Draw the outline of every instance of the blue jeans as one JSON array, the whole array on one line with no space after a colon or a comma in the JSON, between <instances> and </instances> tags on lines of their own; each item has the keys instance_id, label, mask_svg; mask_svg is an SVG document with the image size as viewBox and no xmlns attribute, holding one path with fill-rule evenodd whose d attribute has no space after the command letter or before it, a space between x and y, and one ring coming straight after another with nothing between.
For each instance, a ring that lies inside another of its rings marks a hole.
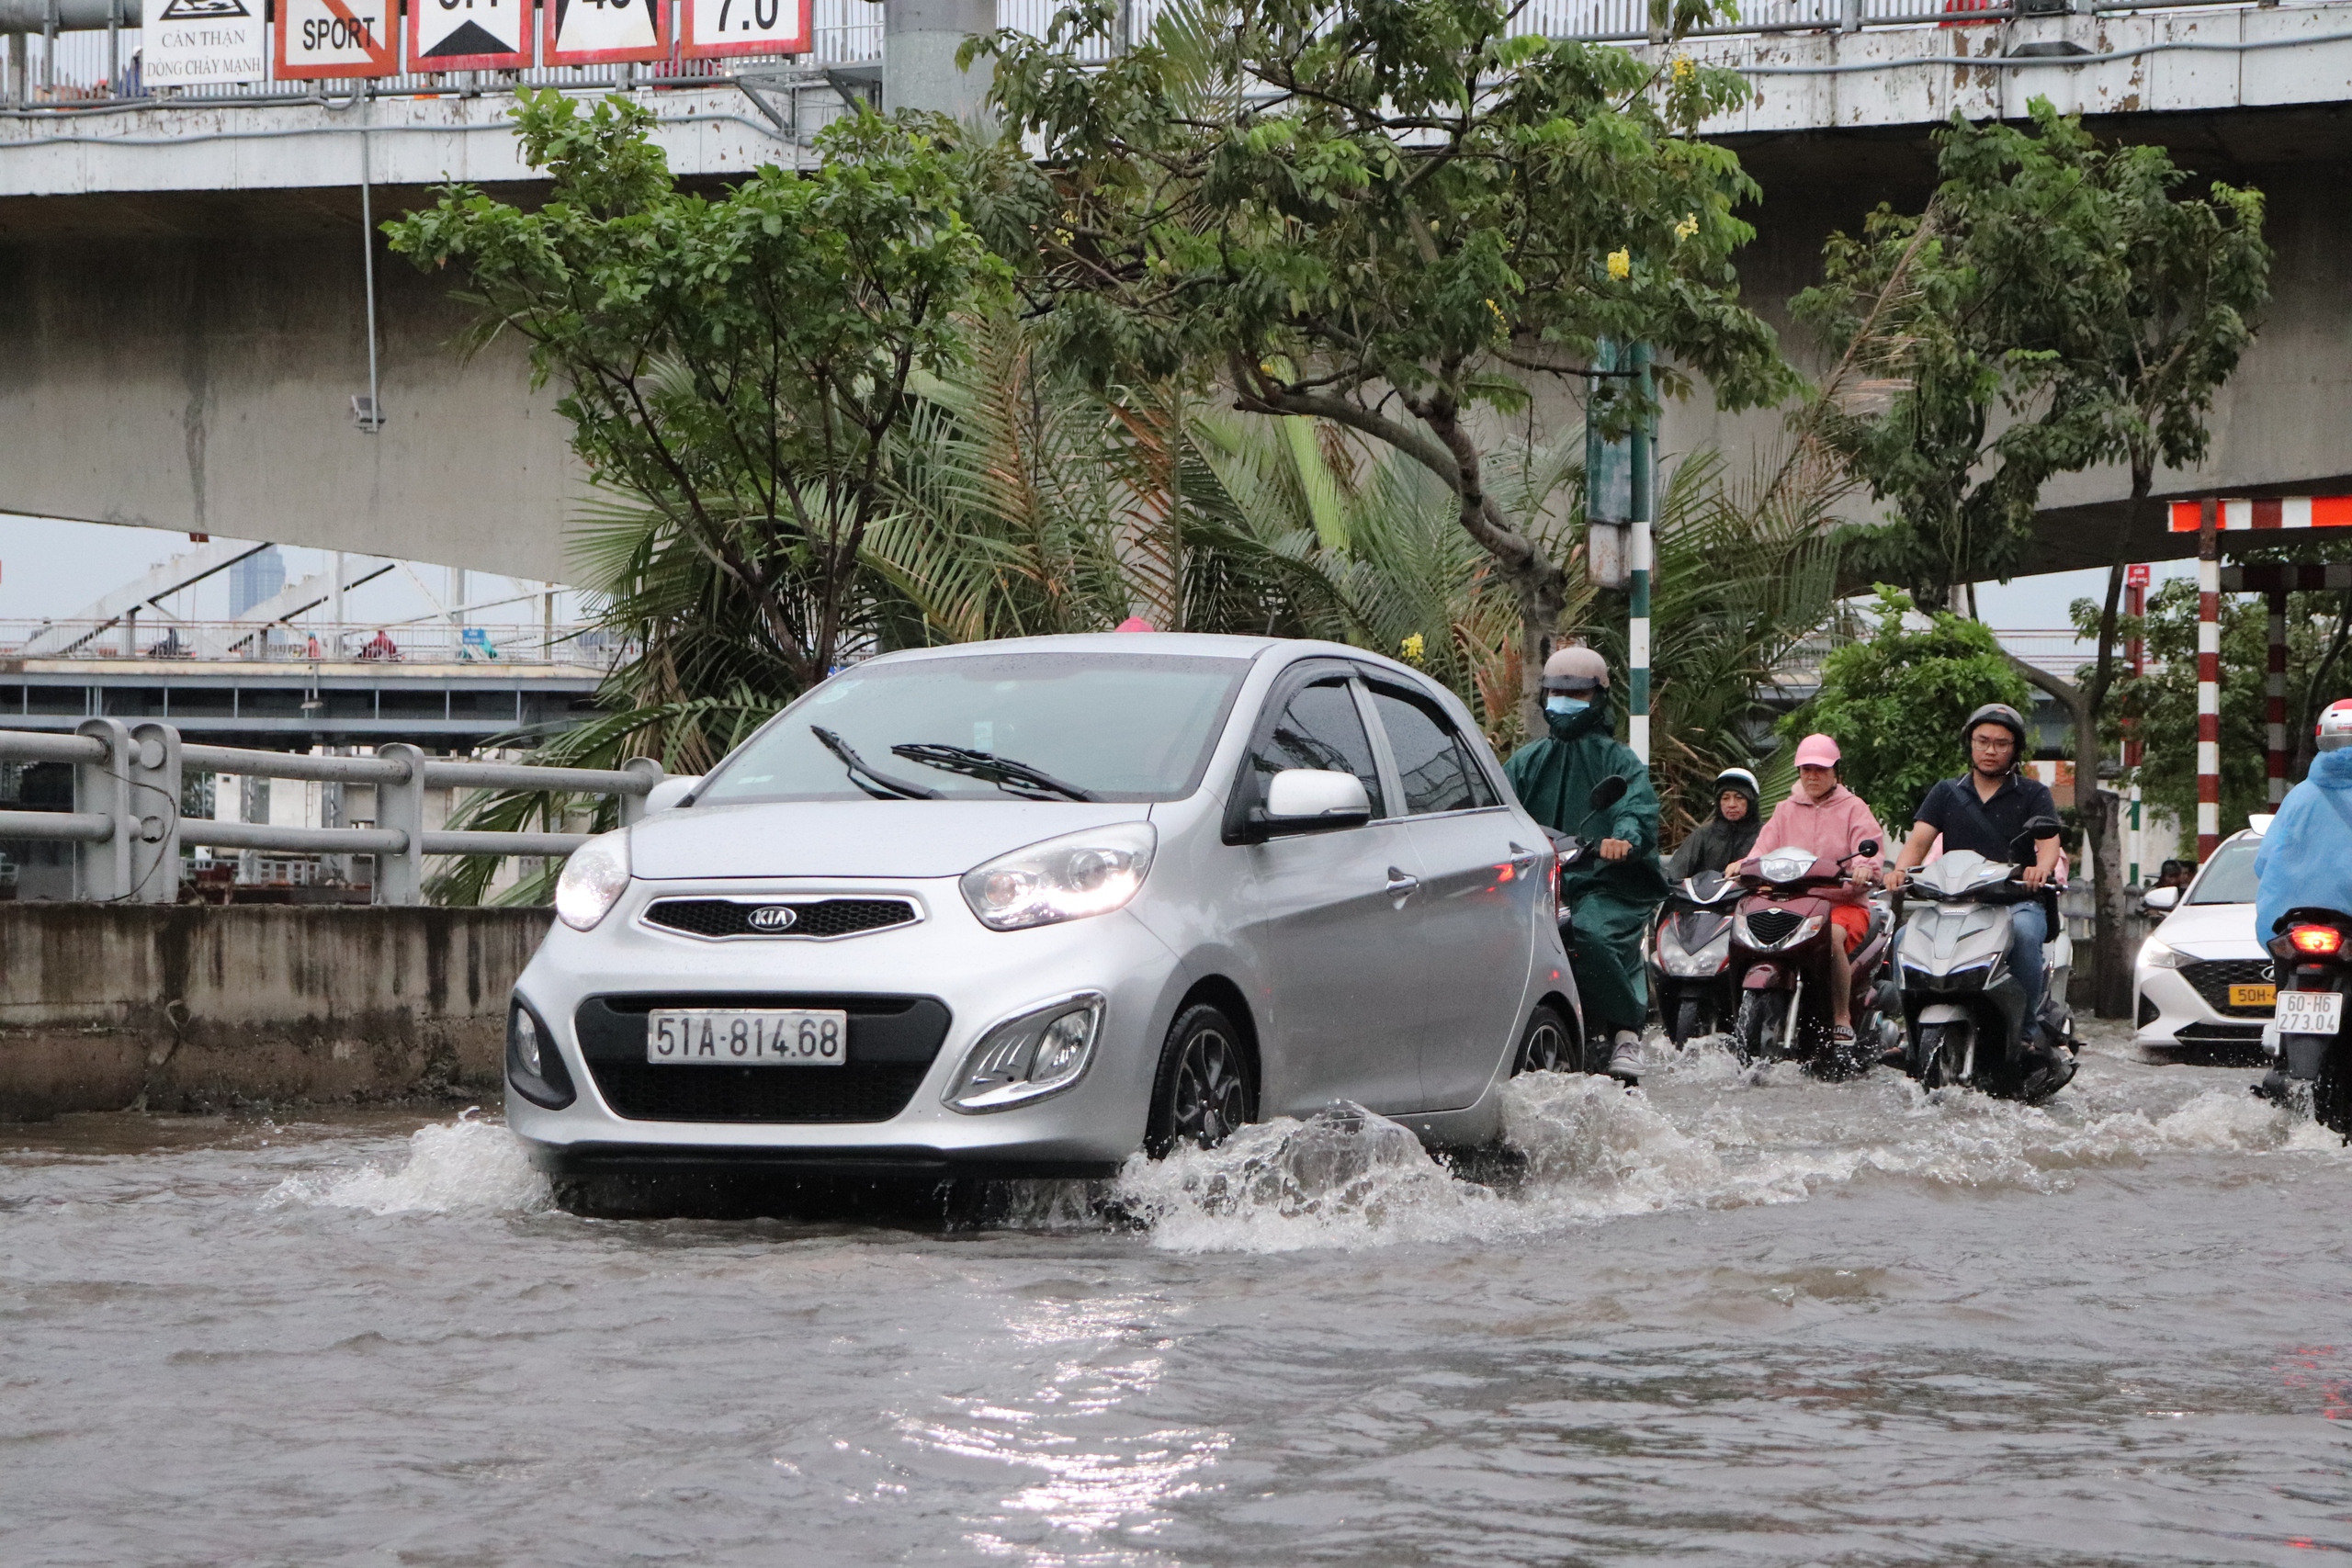
<instances>
[{"instance_id":1,"label":"blue jeans","mask_svg":"<svg viewBox=\"0 0 2352 1568\"><path fill-rule=\"evenodd\" d=\"M2049 935L2043 906L2038 899L2012 906L2012 933L2007 960L2026 994L2025 1037L2030 1042L2040 1033L2039 1016L2047 982L2042 947Z\"/></svg>"}]
</instances>

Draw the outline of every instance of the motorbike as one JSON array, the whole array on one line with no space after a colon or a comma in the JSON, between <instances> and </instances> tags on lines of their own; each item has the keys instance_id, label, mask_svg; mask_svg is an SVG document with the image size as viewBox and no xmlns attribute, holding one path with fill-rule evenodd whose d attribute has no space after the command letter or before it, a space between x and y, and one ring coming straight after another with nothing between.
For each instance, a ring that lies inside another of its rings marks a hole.
<instances>
[{"instance_id":1,"label":"motorbike","mask_svg":"<svg viewBox=\"0 0 2352 1568\"><path fill-rule=\"evenodd\" d=\"M1702 870L1681 881L1669 895L1653 923L1648 947L1651 985L1664 1026L1678 1047L1694 1038L1729 1030L1735 1017L1739 993L1729 957L1735 907L1743 890L1740 885L1715 870Z\"/></svg>"},{"instance_id":2,"label":"motorbike","mask_svg":"<svg viewBox=\"0 0 2352 1568\"><path fill-rule=\"evenodd\" d=\"M2055 887L2035 892L2021 885L2022 865L1989 860L1972 851L1956 851L1908 874L1903 895L1917 907L1902 919L1895 942L1896 987L1909 1045L1903 1059L1907 1072L1926 1088L1964 1084L1993 1095L2039 1103L2072 1080L2075 1052L2073 1019L2065 1002L2070 950L2055 906ZM2028 899L2042 900L2052 935L2044 949L2048 985L2038 1021L2052 1054L2038 1065L2025 1042L2026 992L2007 961L2015 908ZM2061 827L2052 817L2031 818L2011 852L2030 856L2032 840L2056 836Z\"/></svg>"},{"instance_id":3,"label":"motorbike","mask_svg":"<svg viewBox=\"0 0 2352 1568\"><path fill-rule=\"evenodd\" d=\"M1870 1066L1892 1042L1883 1022L1876 977L1886 951L1891 922L1883 905L1872 899L1867 935L1851 956L1849 1004L1855 1040L1849 1047L1835 1046L1829 994L1832 974L1829 942L1842 941L1831 919L1828 892L1844 883L1852 860L1877 854L1880 845L1866 840L1853 853L1835 860L1789 846L1741 863L1737 882L1744 891L1732 923L1729 967L1739 976L1740 997L1733 1032L1734 1049L1746 1061L1779 1058L1803 1061L1815 1076L1836 1079L1852 1076Z\"/></svg>"},{"instance_id":4,"label":"motorbike","mask_svg":"<svg viewBox=\"0 0 2352 1568\"><path fill-rule=\"evenodd\" d=\"M2279 979L2274 1018L2280 1061L2264 1088L2273 1096L2297 1105L2308 1095L2312 1115L2323 1125L2352 1140L2352 1040L2344 1028L2347 969L2352 969L2352 914L2319 907L2290 908L2268 943Z\"/></svg>"}]
</instances>

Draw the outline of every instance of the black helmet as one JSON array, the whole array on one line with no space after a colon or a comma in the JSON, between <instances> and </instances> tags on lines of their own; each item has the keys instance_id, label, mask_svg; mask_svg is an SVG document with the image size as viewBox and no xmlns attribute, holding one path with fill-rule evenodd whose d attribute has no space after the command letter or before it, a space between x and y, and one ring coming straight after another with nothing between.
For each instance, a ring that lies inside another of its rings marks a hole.
<instances>
[{"instance_id":1,"label":"black helmet","mask_svg":"<svg viewBox=\"0 0 2352 1568\"><path fill-rule=\"evenodd\" d=\"M2012 762L2013 768L2023 761L2028 755L2029 740L2025 721L2015 708L2006 704L1996 702L1982 705L1970 716L1962 728L1963 746L1968 745L1975 728L1988 723L1999 724L2009 731L2014 742Z\"/></svg>"}]
</instances>

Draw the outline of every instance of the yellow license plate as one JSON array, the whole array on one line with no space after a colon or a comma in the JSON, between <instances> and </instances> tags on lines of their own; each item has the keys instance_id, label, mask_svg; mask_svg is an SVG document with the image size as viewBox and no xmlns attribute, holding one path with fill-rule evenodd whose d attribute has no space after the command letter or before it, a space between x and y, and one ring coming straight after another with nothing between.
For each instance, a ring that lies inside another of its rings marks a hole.
<instances>
[{"instance_id":1,"label":"yellow license plate","mask_svg":"<svg viewBox=\"0 0 2352 1568\"><path fill-rule=\"evenodd\" d=\"M2256 1006L2276 1007L2276 986L2269 984L2241 984L2229 987L2230 1005L2236 1007L2253 1007Z\"/></svg>"}]
</instances>

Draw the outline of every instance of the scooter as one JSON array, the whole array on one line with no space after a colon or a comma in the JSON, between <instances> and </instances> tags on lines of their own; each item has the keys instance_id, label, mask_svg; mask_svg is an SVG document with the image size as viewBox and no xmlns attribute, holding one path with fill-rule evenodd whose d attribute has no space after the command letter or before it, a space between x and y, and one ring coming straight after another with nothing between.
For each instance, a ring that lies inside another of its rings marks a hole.
<instances>
[{"instance_id":1,"label":"scooter","mask_svg":"<svg viewBox=\"0 0 2352 1568\"><path fill-rule=\"evenodd\" d=\"M1739 993L1730 958L1734 908L1744 889L1717 870L1700 870L1677 886L1661 907L1651 931L1648 946L1651 984L1667 1032L1678 1047L1691 1039L1728 1030L1735 1017Z\"/></svg>"},{"instance_id":2,"label":"scooter","mask_svg":"<svg viewBox=\"0 0 2352 1568\"><path fill-rule=\"evenodd\" d=\"M1865 938L1851 956L1849 1006L1855 1039L1850 1045L1837 1046L1832 1029L1830 942L1843 940L1830 918L1832 901L1824 895L1847 881L1847 868L1855 858L1875 856L1880 845L1867 840L1851 854L1833 860L1788 846L1740 863L1738 883L1746 891L1733 922L1730 967L1740 975L1741 996L1733 1032L1734 1048L1744 1060L1791 1059L1802 1061L1817 1077L1834 1079L1854 1076L1872 1064L1892 1041L1883 1022L1876 976L1887 949L1892 922L1883 906L1873 898Z\"/></svg>"},{"instance_id":3,"label":"scooter","mask_svg":"<svg viewBox=\"0 0 2352 1568\"><path fill-rule=\"evenodd\" d=\"M2352 965L2352 915L2324 908L2308 907L2289 909L2268 944L2279 978L2274 1019L2280 1060L2260 1090L2292 1105L2308 1097L2313 1119L2352 1141L2352 1034L2347 1034L2345 1017L2347 972Z\"/></svg>"},{"instance_id":4,"label":"scooter","mask_svg":"<svg viewBox=\"0 0 2352 1568\"><path fill-rule=\"evenodd\" d=\"M1894 946L1897 986L1909 1044L1904 1061L1909 1074L1928 1089L1962 1084L1995 1095L2037 1104L2072 1080L2075 1053L2072 1015L2065 1002L2069 950L2055 908L2055 890L2029 891L2018 879L2024 866L1988 860L1973 852L1957 850L1908 874L1904 893L1918 906L1903 919ZM2026 996L2007 961L2015 908L2028 899L2042 900L2052 934L2044 950L2048 984L2038 1021L2050 1054L2038 1064L2025 1042ZM2030 854L2032 840L2056 836L2061 826L2051 817L2030 819L2011 852Z\"/></svg>"}]
</instances>

